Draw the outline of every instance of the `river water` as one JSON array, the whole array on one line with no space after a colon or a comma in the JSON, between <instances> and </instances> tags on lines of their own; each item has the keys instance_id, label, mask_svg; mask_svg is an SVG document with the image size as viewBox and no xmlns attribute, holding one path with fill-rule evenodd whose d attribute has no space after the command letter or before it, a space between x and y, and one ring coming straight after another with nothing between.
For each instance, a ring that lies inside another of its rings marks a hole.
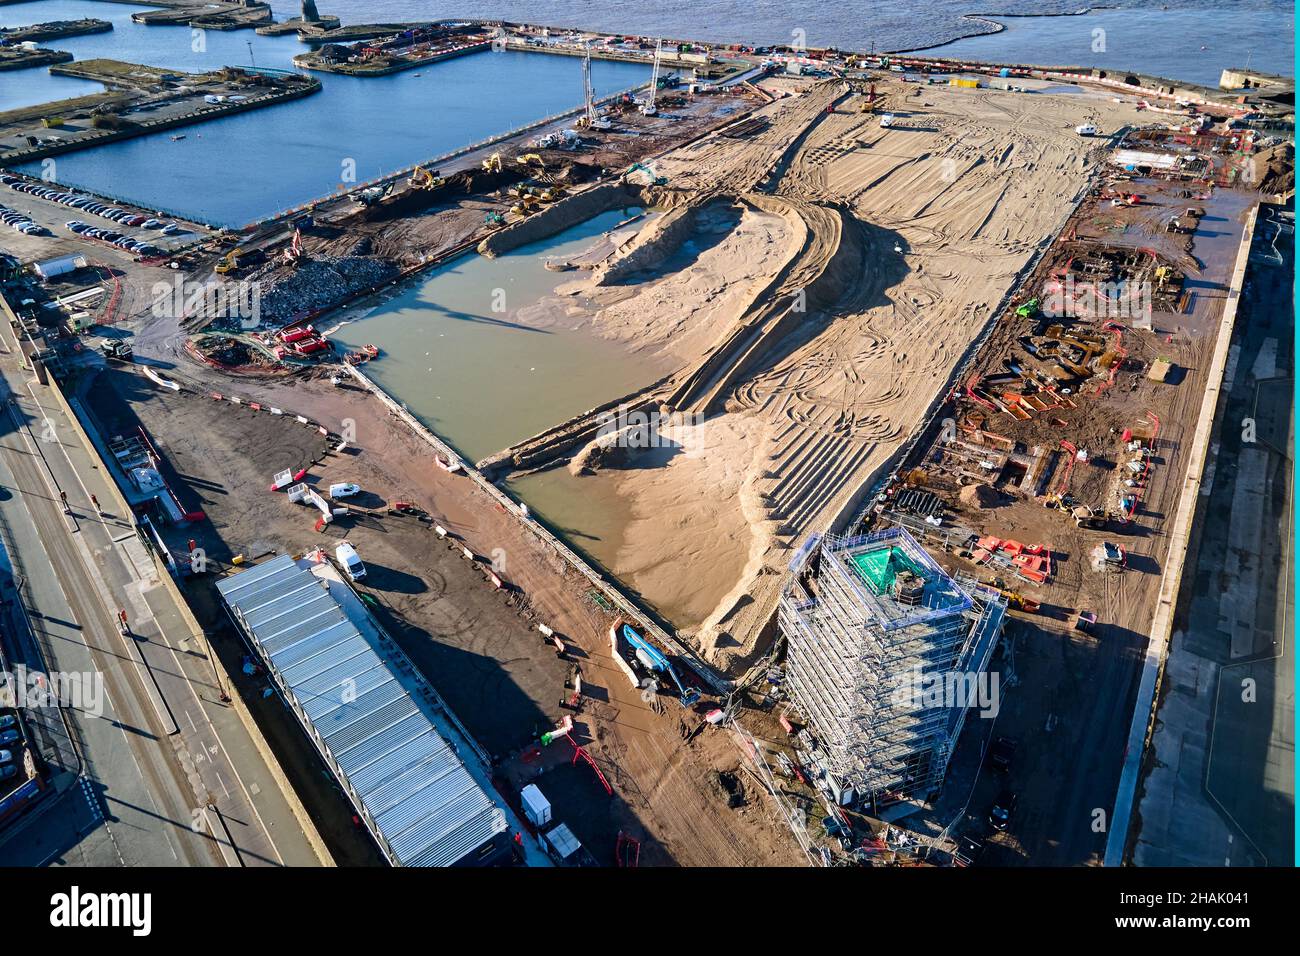
<instances>
[{"instance_id":1,"label":"river water","mask_svg":"<svg viewBox=\"0 0 1300 956\"><path fill-rule=\"evenodd\" d=\"M516 52L482 52L411 71L367 79L319 73L323 91L302 100L223 118L185 129L186 139L175 142L163 132L55 158L55 175L59 181L209 223L236 227L329 193L345 184L361 182L582 104L581 65L577 58ZM132 11L149 8L71 0L45 0L0 8L0 25L94 16L115 22L113 33L70 38L50 45L73 52L78 59L107 57L191 71L212 70L228 63L292 69L291 56L308 49L293 36L261 37L250 30L193 32L185 28L144 26L130 21ZM50 75L42 68L0 74L0 109L95 91L100 86ZM647 80L648 66L598 60L591 71L598 96L624 90ZM24 90L29 81L44 88L31 96ZM19 168L38 175L42 165L33 163Z\"/></svg>"}]
</instances>

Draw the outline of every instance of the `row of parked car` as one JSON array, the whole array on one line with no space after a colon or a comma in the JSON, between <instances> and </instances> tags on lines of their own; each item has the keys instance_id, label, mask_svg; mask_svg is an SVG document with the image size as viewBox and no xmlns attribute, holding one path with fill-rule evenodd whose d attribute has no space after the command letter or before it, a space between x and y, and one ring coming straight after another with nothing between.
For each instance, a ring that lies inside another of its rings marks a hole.
<instances>
[{"instance_id":1,"label":"row of parked car","mask_svg":"<svg viewBox=\"0 0 1300 956\"><path fill-rule=\"evenodd\" d=\"M50 235L49 230L31 220L28 216L0 204L0 222L8 225L15 230L28 235Z\"/></svg>"},{"instance_id":2,"label":"row of parked car","mask_svg":"<svg viewBox=\"0 0 1300 956\"><path fill-rule=\"evenodd\" d=\"M8 780L18 775L20 771L18 755L22 752L15 749L23 744L23 738L17 716L11 712L0 714L0 781Z\"/></svg>"},{"instance_id":3,"label":"row of parked car","mask_svg":"<svg viewBox=\"0 0 1300 956\"><path fill-rule=\"evenodd\" d=\"M97 239L111 244L124 250L147 256L162 255L163 251L157 247L143 241L135 239L110 229L98 228L77 220L70 220L64 224L72 233L88 238Z\"/></svg>"},{"instance_id":4,"label":"row of parked car","mask_svg":"<svg viewBox=\"0 0 1300 956\"><path fill-rule=\"evenodd\" d=\"M130 227L160 230L164 235L176 235L184 230L175 223L153 218L101 202L93 198L28 180L9 174L0 174L0 183L19 192L27 193L43 199L85 211Z\"/></svg>"}]
</instances>

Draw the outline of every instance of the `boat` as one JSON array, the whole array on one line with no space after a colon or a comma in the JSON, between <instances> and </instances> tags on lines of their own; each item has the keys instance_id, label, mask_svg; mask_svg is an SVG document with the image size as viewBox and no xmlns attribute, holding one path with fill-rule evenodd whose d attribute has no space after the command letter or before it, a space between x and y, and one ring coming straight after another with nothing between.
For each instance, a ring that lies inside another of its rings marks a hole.
<instances>
[{"instance_id":1,"label":"boat","mask_svg":"<svg viewBox=\"0 0 1300 956\"><path fill-rule=\"evenodd\" d=\"M169 137L173 142L185 139L187 134L176 134Z\"/></svg>"}]
</instances>

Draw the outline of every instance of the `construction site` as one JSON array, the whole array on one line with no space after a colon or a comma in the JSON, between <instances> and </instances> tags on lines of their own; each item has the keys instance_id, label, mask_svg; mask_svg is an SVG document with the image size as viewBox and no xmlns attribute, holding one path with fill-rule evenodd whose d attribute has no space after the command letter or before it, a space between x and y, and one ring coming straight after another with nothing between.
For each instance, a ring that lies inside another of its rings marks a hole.
<instances>
[{"instance_id":1,"label":"construction site","mask_svg":"<svg viewBox=\"0 0 1300 956\"><path fill-rule=\"evenodd\" d=\"M1241 120L1256 108L1210 90L1196 102L1065 70L839 56L708 55L726 83L689 75L661 41L636 45L653 69L645 89L597 99L589 75L593 36L580 48L583 107L518 134L344 190L237 231L197 227L168 254L78 271L90 286L113 276L112 309L82 317L85 347L47 322L28 325L30 361L60 383L213 642L218 655L339 862L401 861L379 823L361 832L339 790L366 819L368 802L302 739L302 721L269 694L297 692L221 604L266 562L304 554L335 567L329 588L355 595L477 746L506 810L539 836L560 822L584 852L548 848L564 864L722 866L972 863L1096 864L1105 850L1087 812L1113 805L1170 539L1229 302L1257 205L1293 189L1291 146ZM339 345L434 266L535 248L603 213L639 209L580 254L548 261L554 291L493 316L504 326L591 336L664 373L474 462L433 426L418 394L379 388L384 349ZM916 704L899 684L917 674L1002 683L1001 716L973 719L980 702ZM989 833L987 755L1000 737L1022 741L1011 766L1020 808ZM434 63L446 36L397 63L411 36L393 34L385 70ZM173 307L158 290L175 276L208 292ZM31 316L55 298L31 282ZM546 823L539 823L533 790L546 793Z\"/></svg>"}]
</instances>

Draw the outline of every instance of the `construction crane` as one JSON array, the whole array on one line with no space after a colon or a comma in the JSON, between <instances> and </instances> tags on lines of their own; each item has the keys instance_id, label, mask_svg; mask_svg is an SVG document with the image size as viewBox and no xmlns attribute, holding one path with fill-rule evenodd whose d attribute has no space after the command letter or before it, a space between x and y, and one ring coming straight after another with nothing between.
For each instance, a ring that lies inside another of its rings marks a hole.
<instances>
[{"instance_id":1,"label":"construction crane","mask_svg":"<svg viewBox=\"0 0 1300 956\"><path fill-rule=\"evenodd\" d=\"M662 54L662 39L659 39L656 44L655 54L653 63L652 74L649 85L649 92L647 97L640 107L640 111L643 115L652 116L657 113L656 103Z\"/></svg>"},{"instance_id":2,"label":"construction crane","mask_svg":"<svg viewBox=\"0 0 1300 956\"><path fill-rule=\"evenodd\" d=\"M580 128L609 130L612 124L598 115L595 106L595 100L594 89L591 77L591 55L589 43L584 45L584 52L582 64L582 71L584 95L584 114L577 124Z\"/></svg>"},{"instance_id":3,"label":"construction crane","mask_svg":"<svg viewBox=\"0 0 1300 956\"><path fill-rule=\"evenodd\" d=\"M678 690L680 704L684 708L692 707L701 697L697 690L686 688L668 658L642 637L628 623L622 623L621 634L629 646L636 663L656 676L668 676Z\"/></svg>"}]
</instances>

